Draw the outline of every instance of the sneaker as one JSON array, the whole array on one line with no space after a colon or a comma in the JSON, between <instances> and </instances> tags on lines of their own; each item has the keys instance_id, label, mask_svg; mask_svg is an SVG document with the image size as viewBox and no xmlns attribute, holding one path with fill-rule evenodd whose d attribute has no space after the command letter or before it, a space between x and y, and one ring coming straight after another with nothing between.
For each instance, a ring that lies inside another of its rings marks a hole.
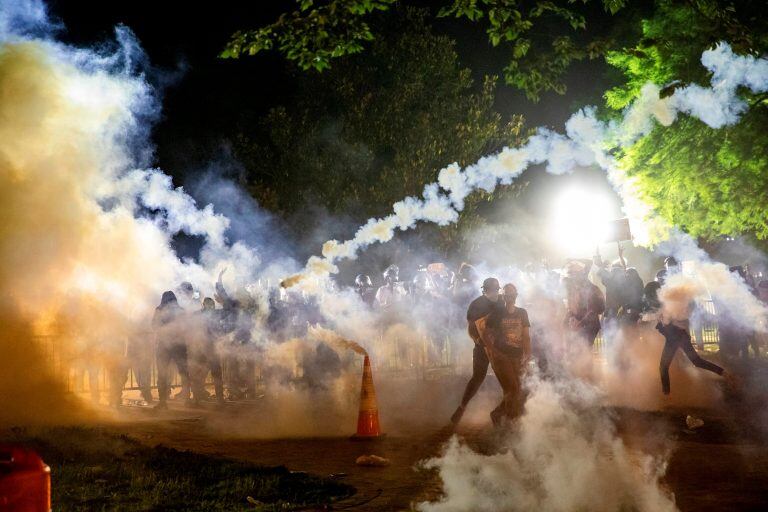
<instances>
[{"instance_id":1,"label":"sneaker","mask_svg":"<svg viewBox=\"0 0 768 512\"><path fill-rule=\"evenodd\" d=\"M462 418L465 411L465 407L461 405L460 405L453 414L450 419L450 421L453 425L457 425L460 421Z\"/></svg>"}]
</instances>

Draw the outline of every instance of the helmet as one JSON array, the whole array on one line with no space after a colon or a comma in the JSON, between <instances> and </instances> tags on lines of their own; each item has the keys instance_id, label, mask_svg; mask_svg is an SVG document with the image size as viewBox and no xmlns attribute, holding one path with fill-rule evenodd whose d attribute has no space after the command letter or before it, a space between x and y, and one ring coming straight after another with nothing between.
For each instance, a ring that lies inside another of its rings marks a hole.
<instances>
[{"instance_id":1,"label":"helmet","mask_svg":"<svg viewBox=\"0 0 768 512\"><path fill-rule=\"evenodd\" d=\"M399 281L399 267L393 264L383 271L383 277L385 281L395 282Z\"/></svg>"},{"instance_id":2,"label":"helmet","mask_svg":"<svg viewBox=\"0 0 768 512\"><path fill-rule=\"evenodd\" d=\"M665 267L673 267L678 266L678 262L674 256L669 256L665 258L664 263Z\"/></svg>"},{"instance_id":3,"label":"helmet","mask_svg":"<svg viewBox=\"0 0 768 512\"><path fill-rule=\"evenodd\" d=\"M161 305L162 306L172 303L177 304L177 298L175 294L171 291L166 291L162 294L160 306Z\"/></svg>"},{"instance_id":4,"label":"helmet","mask_svg":"<svg viewBox=\"0 0 768 512\"><path fill-rule=\"evenodd\" d=\"M189 282L185 281L180 284L178 290L179 288L179 291L188 296L193 296L194 292L194 288L192 284Z\"/></svg>"},{"instance_id":5,"label":"helmet","mask_svg":"<svg viewBox=\"0 0 768 512\"><path fill-rule=\"evenodd\" d=\"M363 274L358 274L355 279L355 283L356 287L361 288L372 287L373 285L370 276Z\"/></svg>"}]
</instances>

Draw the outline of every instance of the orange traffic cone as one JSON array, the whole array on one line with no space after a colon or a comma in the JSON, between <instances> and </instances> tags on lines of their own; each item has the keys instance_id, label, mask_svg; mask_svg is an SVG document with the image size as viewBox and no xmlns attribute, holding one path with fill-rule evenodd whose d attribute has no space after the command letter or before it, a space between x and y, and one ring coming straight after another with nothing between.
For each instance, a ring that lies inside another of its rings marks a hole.
<instances>
[{"instance_id":1,"label":"orange traffic cone","mask_svg":"<svg viewBox=\"0 0 768 512\"><path fill-rule=\"evenodd\" d=\"M364 361L358 421L356 434L351 438L356 439L374 439L382 435L379 422L377 401L372 376L371 364L368 355L366 355Z\"/></svg>"}]
</instances>

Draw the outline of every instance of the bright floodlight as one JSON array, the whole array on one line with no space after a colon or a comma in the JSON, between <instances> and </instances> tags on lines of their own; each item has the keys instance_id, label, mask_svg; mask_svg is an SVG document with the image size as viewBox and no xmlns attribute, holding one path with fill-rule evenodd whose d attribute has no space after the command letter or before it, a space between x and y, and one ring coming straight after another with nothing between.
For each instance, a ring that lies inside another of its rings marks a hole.
<instances>
[{"instance_id":1,"label":"bright floodlight","mask_svg":"<svg viewBox=\"0 0 768 512\"><path fill-rule=\"evenodd\" d=\"M579 188L566 189L555 201L550 232L553 242L569 257L587 257L594 253L595 249L608 235L609 223L612 219L613 210L607 197L599 193Z\"/></svg>"}]
</instances>

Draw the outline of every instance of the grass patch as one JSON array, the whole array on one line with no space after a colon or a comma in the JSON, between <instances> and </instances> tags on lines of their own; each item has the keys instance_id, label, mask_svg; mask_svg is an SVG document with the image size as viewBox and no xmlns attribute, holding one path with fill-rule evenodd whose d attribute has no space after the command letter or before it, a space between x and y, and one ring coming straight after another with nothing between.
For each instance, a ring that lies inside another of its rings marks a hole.
<instances>
[{"instance_id":1,"label":"grass patch","mask_svg":"<svg viewBox=\"0 0 768 512\"><path fill-rule=\"evenodd\" d=\"M265 467L244 462L163 447L147 447L125 436L116 435L99 428L63 427L3 432L0 441L24 445L35 449L51 468L53 511L221 511L254 510L267 511L288 510L311 504L328 504L355 494L355 488L342 483L301 473L293 474L284 467ZM259 503L249 503L248 496Z\"/></svg>"}]
</instances>

